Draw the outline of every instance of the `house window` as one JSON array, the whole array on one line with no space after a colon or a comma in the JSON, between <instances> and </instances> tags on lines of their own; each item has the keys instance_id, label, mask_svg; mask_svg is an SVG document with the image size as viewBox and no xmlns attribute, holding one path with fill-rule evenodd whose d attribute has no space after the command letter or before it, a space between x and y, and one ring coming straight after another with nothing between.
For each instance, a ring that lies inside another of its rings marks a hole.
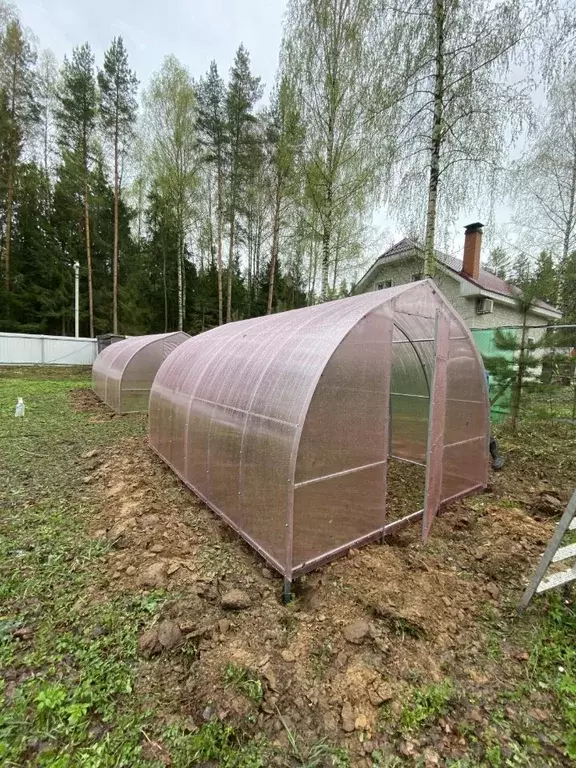
<instances>
[{"instance_id":1,"label":"house window","mask_svg":"<svg viewBox=\"0 0 576 768\"><path fill-rule=\"evenodd\" d=\"M420 281L422 278L422 273L413 273L411 277L411 280L415 282L418 281Z\"/></svg>"},{"instance_id":2,"label":"house window","mask_svg":"<svg viewBox=\"0 0 576 768\"><path fill-rule=\"evenodd\" d=\"M381 282L377 283L376 288L378 290L384 289L392 287L392 280L386 280Z\"/></svg>"}]
</instances>

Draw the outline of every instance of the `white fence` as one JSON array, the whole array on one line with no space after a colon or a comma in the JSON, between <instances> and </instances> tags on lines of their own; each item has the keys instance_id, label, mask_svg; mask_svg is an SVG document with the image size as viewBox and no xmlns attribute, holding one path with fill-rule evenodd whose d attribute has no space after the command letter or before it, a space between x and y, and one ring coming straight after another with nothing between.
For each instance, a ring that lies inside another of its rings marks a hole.
<instances>
[{"instance_id":1,"label":"white fence","mask_svg":"<svg viewBox=\"0 0 576 768\"><path fill-rule=\"evenodd\" d=\"M31 334L5 333L0 333L0 365L30 365L34 364L57 365L92 365L98 353L97 340L90 338L80 338Z\"/></svg>"}]
</instances>

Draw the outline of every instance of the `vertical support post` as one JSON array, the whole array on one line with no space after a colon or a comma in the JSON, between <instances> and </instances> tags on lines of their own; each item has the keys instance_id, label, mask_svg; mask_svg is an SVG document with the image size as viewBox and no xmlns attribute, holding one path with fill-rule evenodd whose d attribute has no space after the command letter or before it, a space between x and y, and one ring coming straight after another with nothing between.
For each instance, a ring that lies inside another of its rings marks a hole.
<instances>
[{"instance_id":1,"label":"vertical support post","mask_svg":"<svg viewBox=\"0 0 576 768\"><path fill-rule=\"evenodd\" d=\"M40 336L41 357L41 363L44 364L45 362L45 338L43 334L42 336Z\"/></svg>"},{"instance_id":2,"label":"vertical support post","mask_svg":"<svg viewBox=\"0 0 576 768\"><path fill-rule=\"evenodd\" d=\"M287 605L292 602L293 597L292 590L292 581L286 578L285 577L283 584L283 594L282 596L283 604Z\"/></svg>"},{"instance_id":3,"label":"vertical support post","mask_svg":"<svg viewBox=\"0 0 576 768\"><path fill-rule=\"evenodd\" d=\"M437 310L435 318L434 345L434 370L430 397L426 467L425 495L422 528L422 538L423 544L427 541L432 523L437 512L441 501L445 420L446 408L447 369L449 350L450 323L447 317L441 310Z\"/></svg>"},{"instance_id":4,"label":"vertical support post","mask_svg":"<svg viewBox=\"0 0 576 768\"><path fill-rule=\"evenodd\" d=\"M391 390L392 346L394 325L393 324L393 316L391 312L385 319L385 323L383 331L383 340L385 347L383 354L384 364L382 368L382 384L383 404L386 414L383 439L384 451L384 456L382 490L382 535L380 540L383 541L386 521L387 497L388 463L389 457L391 450L391 398L390 394Z\"/></svg>"},{"instance_id":5,"label":"vertical support post","mask_svg":"<svg viewBox=\"0 0 576 768\"><path fill-rule=\"evenodd\" d=\"M75 327L75 337L79 339L79 266L80 266L77 260L74 264L74 276L75 280L74 299Z\"/></svg>"}]
</instances>

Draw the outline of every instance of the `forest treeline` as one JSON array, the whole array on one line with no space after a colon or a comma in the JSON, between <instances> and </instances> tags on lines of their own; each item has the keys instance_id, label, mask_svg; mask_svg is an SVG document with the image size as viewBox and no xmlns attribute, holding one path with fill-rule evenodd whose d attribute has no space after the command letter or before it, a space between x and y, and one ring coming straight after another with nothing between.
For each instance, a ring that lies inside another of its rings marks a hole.
<instances>
[{"instance_id":1,"label":"forest treeline","mask_svg":"<svg viewBox=\"0 0 576 768\"><path fill-rule=\"evenodd\" d=\"M21 23L15 6L0 2L0 330L69 334L73 331L74 263L80 264L81 334L156 332L181 328L193 333L230 321L301 306L346 294L374 251L373 214L382 210L408 235L423 242L427 274L432 275L440 236L466 206L482 198L488 211L504 201L514 212L514 242L491 252L491 267L504 276L547 276L546 298L576 318L576 86L574 5L549 0L413 0L401 6L377 0L288 0L277 78L268 88L252 70L249 53L240 43L228 73L213 61L205 73L192 73L171 54L148 82L140 84L121 36L112 39L102 61L95 61L89 42L80 42L60 63ZM533 97L537 85L546 102Z\"/></svg>"}]
</instances>

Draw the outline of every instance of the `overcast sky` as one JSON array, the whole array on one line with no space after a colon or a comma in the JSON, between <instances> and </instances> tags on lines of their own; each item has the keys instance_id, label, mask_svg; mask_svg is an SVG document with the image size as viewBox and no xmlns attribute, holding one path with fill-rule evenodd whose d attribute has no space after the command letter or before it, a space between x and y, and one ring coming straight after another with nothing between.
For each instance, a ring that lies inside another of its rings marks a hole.
<instances>
[{"instance_id":1,"label":"overcast sky","mask_svg":"<svg viewBox=\"0 0 576 768\"><path fill-rule=\"evenodd\" d=\"M253 72L261 77L268 89L274 82L286 0L16 0L22 22L35 33L42 48L51 48L59 60L75 46L89 41L95 55L97 64L101 65L104 52L114 36L121 35L127 47L131 66L136 72L142 86L146 85L152 73L160 68L164 55L173 54L198 78L208 69L211 60L215 59L222 74L226 76L238 46L242 42L250 53Z\"/></svg>"},{"instance_id":2,"label":"overcast sky","mask_svg":"<svg viewBox=\"0 0 576 768\"><path fill-rule=\"evenodd\" d=\"M265 97L274 82L282 33L282 26L287 0L35 0L16 0L22 22L36 34L40 48L50 48L60 60L76 46L88 41L95 55L97 65L101 66L104 53L114 36L121 35L125 41L131 66L139 77L141 89L146 86L152 73L158 70L165 55L173 54L188 67L194 78L198 78L206 72L212 59L216 60L221 74L226 77L238 45L242 42L250 53L253 73L261 77L266 87ZM484 201L462 214L451 229L447 239L442 245L453 254L459 255L463 244L463 226L473 221L487 221L488 212ZM367 262L404 234L381 210L374 218L375 229L379 232L367 257ZM497 215L500 225L507 218L508 212L502 207ZM492 233L486 232L488 245Z\"/></svg>"}]
</instances>

